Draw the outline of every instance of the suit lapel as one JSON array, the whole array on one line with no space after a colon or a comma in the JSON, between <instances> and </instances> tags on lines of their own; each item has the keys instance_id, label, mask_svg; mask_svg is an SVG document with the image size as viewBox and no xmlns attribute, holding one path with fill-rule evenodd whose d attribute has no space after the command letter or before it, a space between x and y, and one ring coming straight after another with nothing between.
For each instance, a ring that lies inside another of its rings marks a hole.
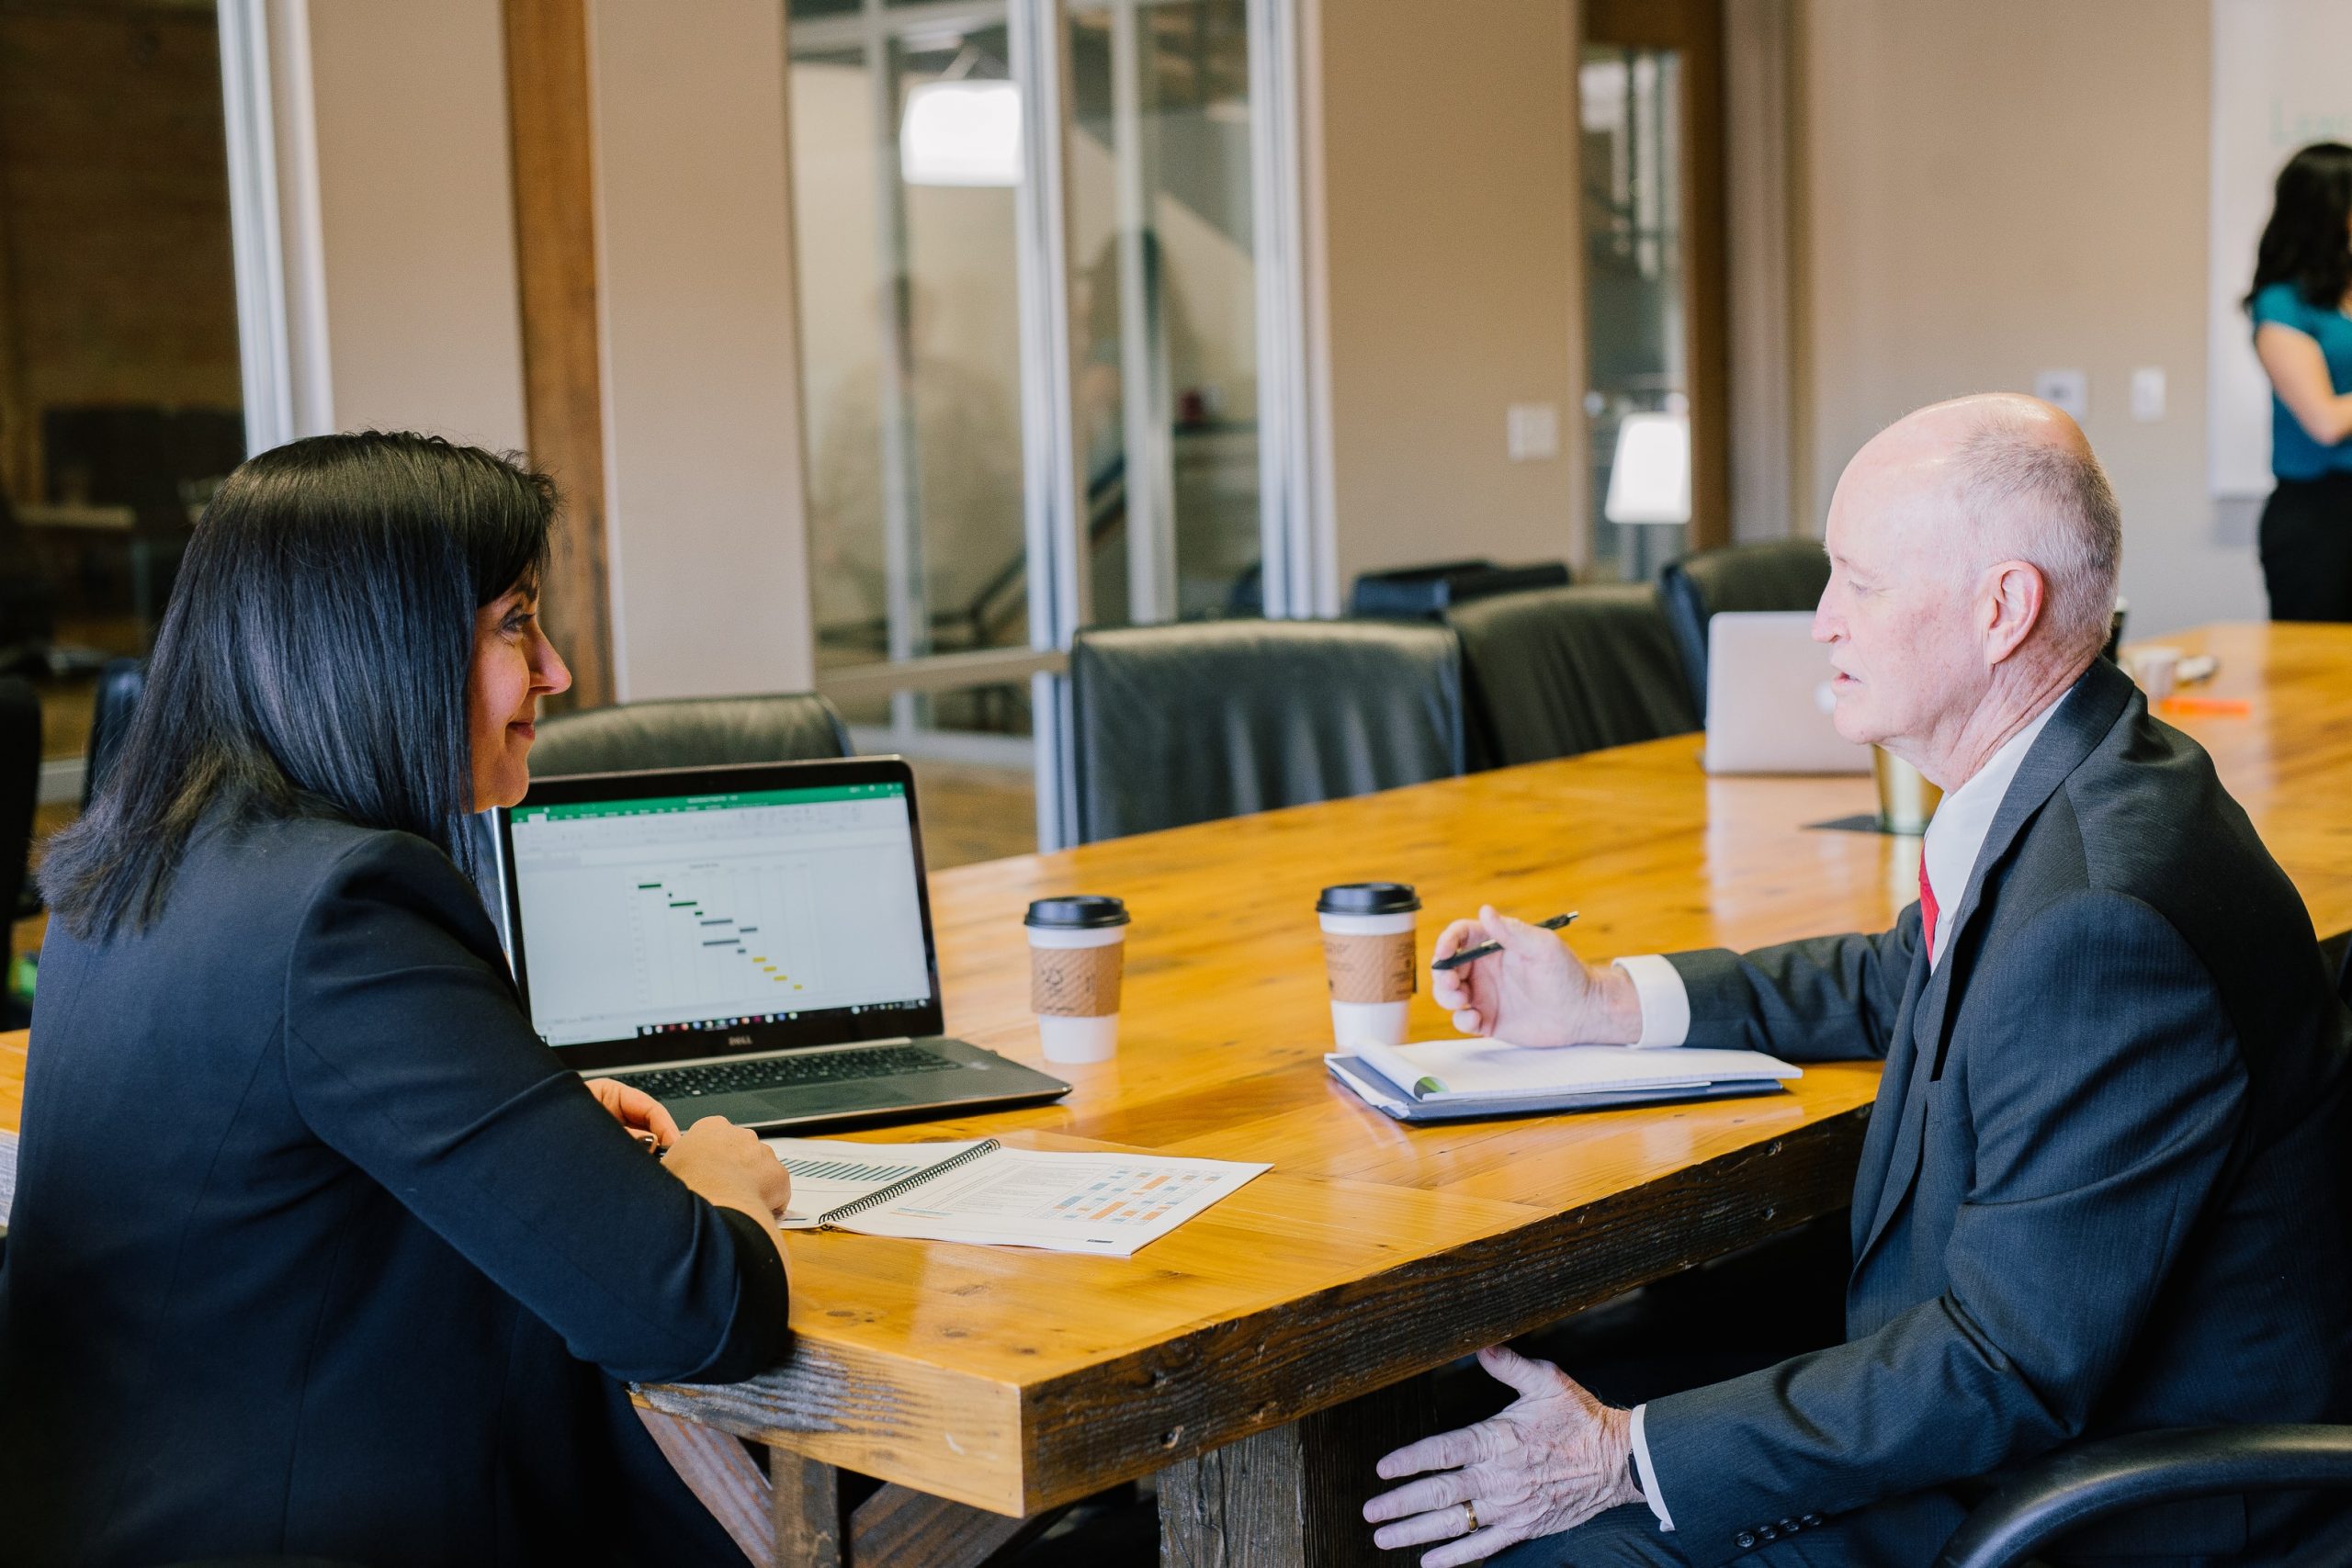
<instances>
[{"instance_id":1,"label":"suit lapel","mask_svg":"<svg viewBox=\"0 0 2352 1568\"><path fill-rule=\"evenodd\" d=\"M1928 973L1924 950L1916 954L1898 1009L1880 1089L1858 1168L1852 1212L1857 1219L1874 1219L1888 1175L1894 1168L1893 1151L1910 1097L1918 1055L1912 1044L1911 1021L1916 1015ZM1859 1264L1863 1246L1858 1245L1854 1255Z\"/></svg>"},{"instance_id":2,"label":"suit lapel","mask_svg":"<svg viewBox=\"0 0 2352 1568\"><path fill-rule=\"evenodd\" d=\"M1940 1072L1937 1048L1958 962L1960 929L1956 926L1943 962L1928 974L1924 985L1914 992L1915 1003L1900 1021L1900 1046L1905 1061L1900 1109L1890 1126L1884 1168L1874 1186L1871 1224L1855 1257L1858 1265L1884 1232L1908 1191L1918 1168L1928 1088ZM1926 970L1924 950L1917 967Z\"/></svg>"},{"instance_id":3,"label":"suit lapel","mask_svg":"<svg viewBox=\"0 0 2352 1568\"><path fill-rule=\"evenodd\" d=\"M2114 725L2137 691L2120 669L2101 658L2080 677L2027 754L1994 818L1951 921L1943 961L1933 969L1907 1017L1907 1061L1900 1112L1888 1145L1886 1166L1874 1183L1857 1178L1858 1206L1866 1184L1873 1186L1871 1221L1855 1257L1857 1268L1886 1230L1916 1179L1920 1161L1928 1087L1943 1075L1951 1012L1980 942L1971 940L1989 875L2008 856L2026 826Z\"/></svg>"}]
</instances>

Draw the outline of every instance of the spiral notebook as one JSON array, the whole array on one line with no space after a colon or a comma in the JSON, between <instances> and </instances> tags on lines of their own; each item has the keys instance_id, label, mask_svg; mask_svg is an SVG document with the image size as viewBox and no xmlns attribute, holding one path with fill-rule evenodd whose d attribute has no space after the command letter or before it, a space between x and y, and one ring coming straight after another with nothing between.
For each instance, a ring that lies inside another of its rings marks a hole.
<instances>
[{"instance_id":1,"label":"spiral notebook","mask_svg":"<svg viewBox=\"0 0 2352 1568\"><path fill-rule=\"evenodd\" d=\"M778 1227L1048 1249L1125 1257L1160 1238L1270 1168L1269 1165L1168 1156L1125 1151L1056 1152L1009 1147L995 1140L914 1144L772 1138L764 1140L794 1179L791 1207Z\"/></svg>"}]
</instances>

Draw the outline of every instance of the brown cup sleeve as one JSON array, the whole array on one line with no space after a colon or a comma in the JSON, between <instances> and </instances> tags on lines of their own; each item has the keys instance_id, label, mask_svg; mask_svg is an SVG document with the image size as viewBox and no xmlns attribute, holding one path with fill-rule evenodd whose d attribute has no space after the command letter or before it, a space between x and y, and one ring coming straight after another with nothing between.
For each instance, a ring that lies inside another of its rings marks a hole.
<instances>
[{"instance_id":1,"label":"brown cup sleeve","mask_svg":"<svg viewBox=\"0 0 2352 1568\"><path fill-rule=\"evenodd\" d=\"M1416 993L1415 932L1409 930L1387 934L1368 935L1323 932L1323 940L1331 999L1350 1003L1380 1003L1405 1000Z\"/></svg>"},{"instance_id":2,"label":"brown cup sleeve","mask_svg":"<svg viewBox=\"0 0 2352 1568\"><path fill-rule=\"evenodd\" d=\"M1032 948L1031 1007L1036 1014L1062 1017L1104 1017L1117 1013L1120 1008L1124 950L1124 940L1100 946L1082 948Z\"/></svg>"}]
</instances>

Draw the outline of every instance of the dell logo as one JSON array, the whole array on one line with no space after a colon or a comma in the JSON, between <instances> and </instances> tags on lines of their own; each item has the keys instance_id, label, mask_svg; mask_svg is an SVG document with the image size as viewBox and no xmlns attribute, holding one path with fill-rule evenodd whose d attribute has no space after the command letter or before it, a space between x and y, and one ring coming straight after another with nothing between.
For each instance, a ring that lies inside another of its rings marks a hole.
<instances>
[{"instance_id":1,"label":"dell logo","mask_svg":"<svg viewBox=\"0 0 2352 1568\"><path fill-rule=\"evenodd\" d=\"M727 1043L731 1045L741 1046L747 1046L752 1043L752 1036L747 1035L729 1035Z\"/></svg>"}]
</instances>

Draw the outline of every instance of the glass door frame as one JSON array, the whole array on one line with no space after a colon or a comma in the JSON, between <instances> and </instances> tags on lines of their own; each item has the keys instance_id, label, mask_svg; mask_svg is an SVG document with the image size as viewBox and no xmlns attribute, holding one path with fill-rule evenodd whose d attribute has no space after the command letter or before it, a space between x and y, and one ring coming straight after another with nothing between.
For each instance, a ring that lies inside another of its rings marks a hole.
<instances>
[{"instance_id":1,"label":"glass door frame","mask_svg":"<svg viewBox=\"0 0 2352 1568\"><path fill-rule=\"evenodd\" d=\"M1032 697L1037 838L1042 851L1074 841L1076 785L1068 654L1075 632L1094 621L1083 504L1087 480L1076 431L1077 324L1073 319L1068 171L1072 119L1069 0L865 0L857 13L787 25L788 49L828 32L858 30L874 71L890 36L953 21L1005 21L1013 78L1022 87L1023 177L1015 191L1015 270L1019 304L1023 500L1030 645L933 656L911 651L910 574L895 570L886 598L892 659L820 672L817 688L838 702L891 698L894 733L913 730L916 695L1028 680ZM1312 444L1302 230L1297 0L1246 0L1249 32L1263 604L1268 616L1313 615L1318 609L1309 455ZM1172 566L1172 511L1145 500L1130 551ZM1173 612L1172 573L1145 570L1128 607L1164 620ZM909 411L904 387L892 390L894 353L884 354L885 446L896 423L902 453ZM910 497L886 503L886 546L896 562L916 524ZM1103 0L1084 9L1108 12L1124 30L1151 0ZM1122 168L1122 191L1147 190L1146 170ZM1167 475L1147 475L1136 490L1165 499ZM886 487L903 487L904 464L886 457ZM1140 137L1119 136L1123 164L1140 156ZM1122 107L1133 118L1136 100L1130 83ZM1147 446L1166 459L1166 440Z\"/></svg>"},{"instance_id":2,"label":"glass door frame","mask_svg":"<svg viewBox=\"0 0 2352 1568\"><path fill-rule=\"evenodd\" d=\"M1687 391L1690 425L1690 513L1685 548L1702 549L1730 543L1730 395L1724 19L1718 0L1583 0L1580 46L1672 51L1681 55L1681 225ZM1595 512L1590 526L1605 526Z\"/></svg>"}]
</instances>

